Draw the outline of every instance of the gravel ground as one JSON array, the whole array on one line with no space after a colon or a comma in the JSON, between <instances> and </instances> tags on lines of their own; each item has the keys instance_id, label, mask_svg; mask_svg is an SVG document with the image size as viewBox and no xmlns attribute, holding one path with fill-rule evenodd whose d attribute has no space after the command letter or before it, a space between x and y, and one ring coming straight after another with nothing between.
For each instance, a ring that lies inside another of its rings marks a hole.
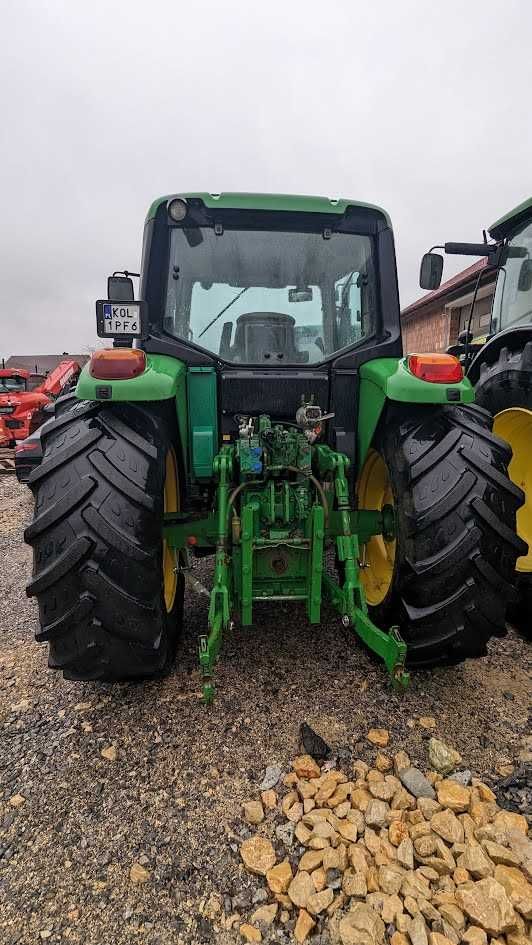
<instances>
[{"instance_id":1,"label":"gravel ground","mask_svg":"<svg viewBox=\"0 0 532 945\"><path fill-rule=\"evenodd\" d=\"M2 588L0 603L0 716L3 734L0 752L0 942L4 945L51 942L170 945L237 941L238 932L223 930L217 905L246 915L256 883L243 871L237 845L249 833L241 818L241 802L256 796L266 764L288 764L296 749L299 723L307 720L334 746L347 766L351 753L372 762L376 751L364 738L370 726L390 729L390 752L404 748L421 767L427 767L426 740L434 733L459 750L473 773L492 783L499 765L515 762L529 748L531 648L511 630L505 640L493 642L488 657L459 667L415 673L409 691L401 698L391 692L385 671L342 629L336 616L328 614L320 627L311 627L289 610L265 605L253 630L236 633L225 642L217 675L218 695L213 707L206 709L198 699L199 679L196 668L196 635L206 624L206 598L186 596L187 629L174 676L154 683L113 686L69 683L47 669L47 648L35 644L36 610L23 591L31 569L30 552L20 536L31 515L31 495L11 477L0 478L0 536ZM150 874L147 882L135 885L129 877L132 863L141 863ZM416 720L421 716L434 716L438 728L427 732ZM114 746L117 759L107 760L100 751ZM198 566L198 576L208 579L209 565ZM8 801L18 794L25 800L16 807Z\"/></svg>"}]
</instances>

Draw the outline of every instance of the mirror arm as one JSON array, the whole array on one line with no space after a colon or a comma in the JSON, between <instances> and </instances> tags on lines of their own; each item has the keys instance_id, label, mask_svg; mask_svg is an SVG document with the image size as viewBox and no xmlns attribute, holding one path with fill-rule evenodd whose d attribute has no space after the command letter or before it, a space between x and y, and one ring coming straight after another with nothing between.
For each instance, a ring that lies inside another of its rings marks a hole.
<instances>
[{"instance_id":1,"label":"mirror arm","mask_svg":"<svg viewBox=\"0 0 532 945\"><path fill-rule=\"evenodd\" d=\"M463 243L451 242L445 243L443 249L446 254L487 257L487 263L489 267L494 268L498 267L501 263L502 254L504 249L504 243L501 241L494 243Z\"/></svg>"},{"instance_id":2,"label":"mirror arm","mask_svg":"<svg viewBox=\"0 0 532 945\"><path fill-rule=\"evenodd\" d=\"M443 247L446 254L484 256L490 256L493 251L497 249L497 244L477 243L447 242Z\"/></svg>"}]
</instances>

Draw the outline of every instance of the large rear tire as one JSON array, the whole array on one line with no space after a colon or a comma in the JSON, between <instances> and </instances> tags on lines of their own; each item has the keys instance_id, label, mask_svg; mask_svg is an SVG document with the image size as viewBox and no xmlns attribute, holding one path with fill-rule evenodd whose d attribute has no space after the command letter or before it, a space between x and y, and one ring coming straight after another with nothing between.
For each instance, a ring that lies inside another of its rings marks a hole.
<instances>
[{"instance_id":1,"label":"large rear tire","mask_svg":"<svg viewBox=\"0 0 532 945\"><path fill-rule=\"evenodd\" d=\"M393 541L376 535L362 550L363 576L371 618L383 628L397 622L408 645L409 664L428 665L457 662L484 654L490 635L503 636L507 603L516 595L511 584L517 556L523 553L523 543L515 533L516 511L523 502L523 492L509 480L506 469L512 453L506 443L491 433L491 416L477 406L419 407L392 407L386 415L358 480L359 508L394 506L397 532Z\"/></svg>"},{"instance_id":2,"label":"large rear tire","mask_svg":"<svg viewBox=\"0 0 532 945\"><path fill-rule=\"evenodd\" d=\"M528 342L524 347L513 351L506 347L501 350L495 363L482 363L476 389L476 400L494 415L494 431L509 442L513 453L509 468L509 476L525 493L525 501L517 516L517 532L528 545L528 552L519 558L516 564L515 581L519 600L509 609L509 617L527 637L532 638L532 342Z\"/></svg>"},{"instance_id":3,"label":"large rear tire","mask_svg":"<svg viewBox=\"0 0 532 945\"><path fill-rule=\"evenodd\" d=\"M182 625L183 577L176 569L175 555L162 542L163 510L176 511L179 503L178 469L169 428L164 419L142 405L103 405L78 401L47 424L42 434L44 452L43 461L30 477L29 485L36 499L33 523L26 529L25 540L33 547L35 568L26 593L38 599L40 620L37 642L49 642L49 665L69 679L110 681L150 677L166 670L173 660L178 632Z\"/></svg>"}]
</instances>

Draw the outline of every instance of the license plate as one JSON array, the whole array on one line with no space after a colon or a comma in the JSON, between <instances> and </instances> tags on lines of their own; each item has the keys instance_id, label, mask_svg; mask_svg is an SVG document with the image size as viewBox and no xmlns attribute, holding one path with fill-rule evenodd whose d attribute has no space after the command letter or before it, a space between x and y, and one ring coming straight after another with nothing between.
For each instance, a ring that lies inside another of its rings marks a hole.
<instances>
[{"instance_id":1,"label":"license plate","mask_svg":"<svg viewBox=\"0 0 532 945\"><path fill-rule=\"evenodd\" d=\"M140 306L135 303L110 303L108 302L103 304L103 325L104 335L114 336L122 334L125 335L135 335L140 334Z\"/></svg>"},{"instance_id":2,"label":"license plate","mask_svg":"<svg viewBox=\"0 0 532 945\"><path fill-rule=\"evenodd\" d=\"M109 339L118 338L125 342L136 339L141 339L146 335L148 327L148 309L147 304L144 300L132 301L113 301L107 300L97 300L96 308L97 333L99 337Z\"/></svg>"}]
</instances>

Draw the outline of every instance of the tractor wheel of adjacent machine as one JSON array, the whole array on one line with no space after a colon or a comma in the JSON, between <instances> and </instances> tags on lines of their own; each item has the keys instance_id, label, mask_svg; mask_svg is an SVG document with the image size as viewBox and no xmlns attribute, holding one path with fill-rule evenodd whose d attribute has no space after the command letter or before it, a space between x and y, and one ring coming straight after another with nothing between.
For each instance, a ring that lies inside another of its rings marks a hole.
<instances>
[{"instance_id":1,"label":"tractor wheel of adjacent machine","mask_svg":"<svg viewBox=\"0 0 532 945\"><path fill-rule=\"evenodd\" d=\"M48 423L42 435L44 451L43 463L30 476L29 485L35 495L35 515L24 536L34 551L34 568L27 592L38 599L41 625L35 639L49 642L49 666L62 670L67 679L111 681L155 676L168 668L174 657L177 638L182 623L183 577L176 569L176 555L162 539L162 512L179 510L178 464L166 421L141 405L102 405L80 401Z\"/></svg>"},{"instance_id":2,"label":"tractor wheel of adjacent machine","mask_svg":"<svg viewBox=\"0 0 532 945\"><path fill-rule=\"evenodd\" d=\"M513 455L509 468L510 478L525 492L525 502L517 515L517 532L528 545L528 551L517 560L515 578L519 599L509 610L509 617L527 637L532 638L532 342L528 342L522 349L511 351L507 348L502 349L496 362L492 364L485 363L481 366L480 377L476 387L476 400L494 415L494 431L511 445Z\"/></svg>"},{"instance_id":3,"label":"tractor wheel of adjacent machine","mask_svg":"<svg viewBox=\"0 0 532 945\"><path fill-rule=\"evenodd\" d=\"M361 550L362 576L371 618L383 628L398 624L407 643L409 664L426 665L455 662L485 653L490 635L504 635L507 602L516 596L511 583L517 556L523 553L523 543L515 534L516 512L523 502L522 492L507 477L507 467L511 454L508 445L491 433L491 417L477 406L441 407L400 407L389 409L361 472L357 487L359 509L386 509L388 520L392 506L396 523L395 536L374 536Z\"/></svg>"},{"instance_id":4,"label":"tractor wheel of adjacent machine","mask_svg":"<svg viewBox=\"0 0 532 945\"><path fill-rule=\"evenodd\" d=\"M79 405L80 403L76 396L75 391L61 394L54 402L54 416L57 417L69 410L76 405Z\"/></svg>"}]
</instances>

